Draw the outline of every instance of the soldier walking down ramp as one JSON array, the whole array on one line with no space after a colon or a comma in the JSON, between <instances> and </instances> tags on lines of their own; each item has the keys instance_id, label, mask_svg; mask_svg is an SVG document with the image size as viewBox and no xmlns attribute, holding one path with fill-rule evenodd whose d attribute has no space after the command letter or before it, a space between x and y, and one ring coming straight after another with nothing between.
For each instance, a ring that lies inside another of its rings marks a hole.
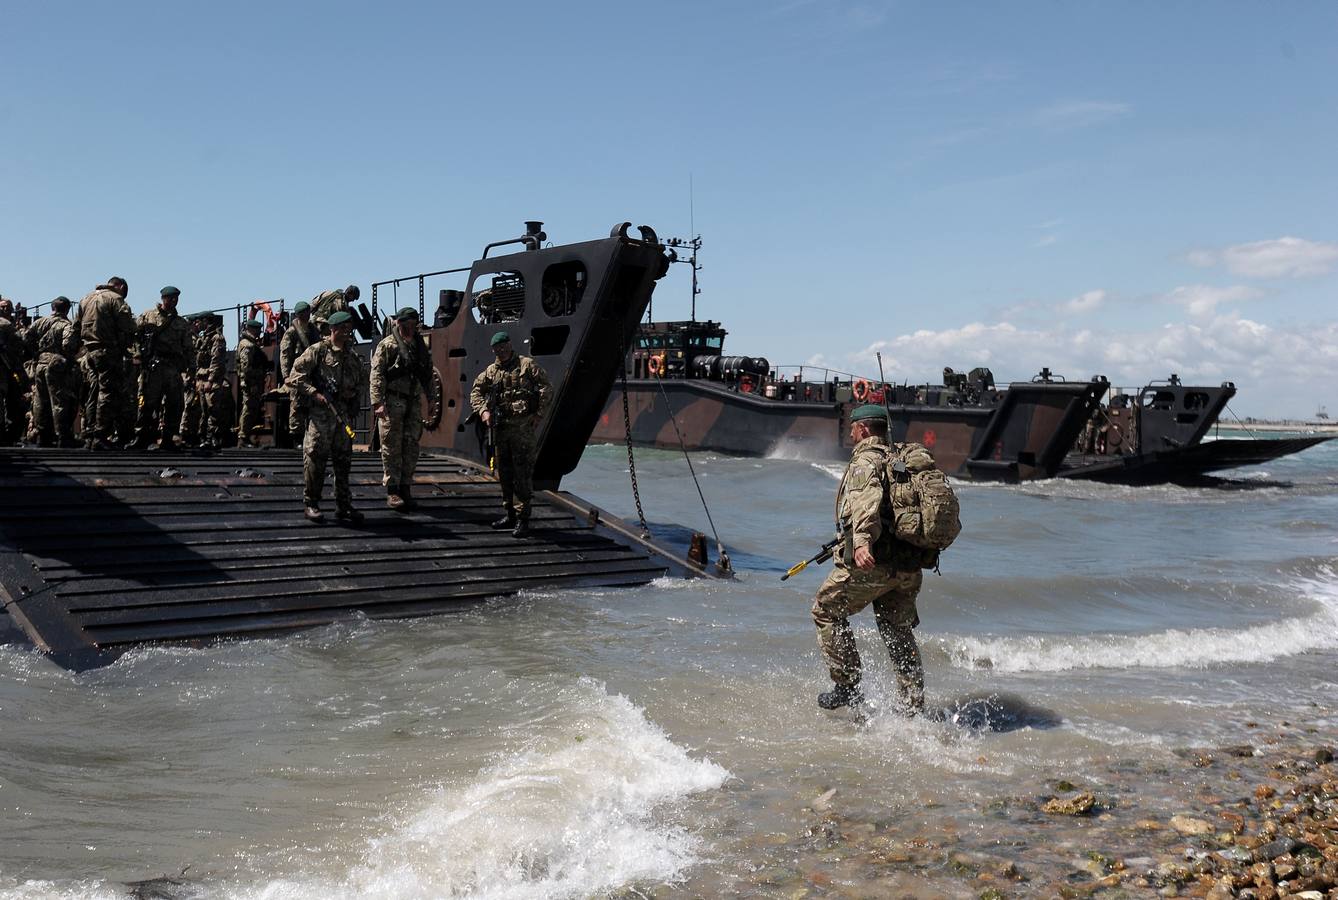
<instances>
[{"instance_id":1,"label":"soldier walking down ramp","mask_svg":"<svg viewBox=\"0 0 1338 900\"><path fill-rule=\"evenodd\" d=\"M73 424L77 406L75 356L78 350L78 335L76 325L67 317L72 302L62 295L52 301L50 314L36 320L27 332L26 338L36 358L32 397L33 426L40 446L74 447Z\"/></svg>"},{"instance_id":2,"label":"soldier walking down ramp","mask_svg":"<svg viewBox=\"0 0 1338 900\"><path fill-rule=\"evenodd\" d=\"M551 386L545 371L530 358L517 355L513 350L508 332L498 331L490 340L496 359L474 381L470 397L471 408L493 432L497 477L500 484L505 515L492 523L493 528L512 528L514 537L525 537L529 531L537 422L550 400Z\"/></svg>"},{"instance_id":3,"label":"soldier walking down ramp","mask_svg":"<svg viewBox=\"0 0 1338 900\"><path fill-rule=\"evenodd\" d=\"M140 367L138 412L134 445L138 450L149 447L159 429L160 417L164 423L157 447L164 450L174 449L176 433L183 416L184 401L182 375L192 360L194 350L191 339L191 326L177 312L180 292L175 286L161 288L159 305L139 316L137 324L137 344Z\"/></svg>"},{"instance_id":4,"label":"soldier walking down ramp","mask_svg":"<svg viewBox=\"0 0 1338 900\"><path fill-rule=\"evenodd\" d=\"M304 440L304 514L309 521L322 522L324 518L320 508L327 462L333 461L335 481L336 517L357 524L364 516L353 507L349 480L352 458L352 437L349 433L349 426L357 412L366 380L364 365L353 349L352 318L346 311L333 313L329 321L330 335L307 349L293 364L291 385L309 402L310 415Z\"/></svg>"},{"instance_id":5,"label":"soldier walking down ramp","mask_svg":"<svg viewBox=\"0 0 1338 900\"><path fill-rule=\"evenodd\" d=\"M119 426L123 428L129 413L130 396L126 388L127 377L126 363L136 331L135 320L127 302L128 286L124 279L114 276L82 299L79 312L79 339L84 347L88 364L91 422L86 424L83 435L93 449L112 449L112 439ZM129 439L129 434L120 434L122 440Z\"/></svg>"},{"instance_id":6,"label":"soldier walking down ramp","mask_svg":"<svg viewBox=\"0 0 1338 900\"><path fill-rule=\"evenodd\" d=\"M419 454L419 446L423 430L421 399L431 380L432 367L427 346L418 332L419 318L417 309L405 307L398 311L391 331L377 346L372 357L370 383L370 404L377 421L388 507L397 510L412 508L411 485Z\"/></svg>"},{"instance_id":7,"label":"soldier walking down ramp","mask_svg":"<svg viewBox=\"0 0 1338 900\"><path fill-rule=\"evenodd\" d=\"M349 311L353 303L359 299L361 290L355 285L350 285L343 289L330 290L321 292L310 303L312 320L316 323L321 334L328 334L328 325L330 317L336 312Z\"/></svg>"},{"instance_id":8,"label":"soldier walking down ramp","mask_svg":"<svg viewBox=\"0 0 1338 900\"><path fill-rule=\"evenodd\" d=\"M308 414L306 402L289 384L292 365L301 354L320 339L319 329L311 322L311 307L306 301L300 301L295 305L293 320L281 339L280 348L280 371L285 388L290 395L288 429L293 445L299 446L305 433Z\"/></svg>"},{"instance_id":9,"label":"soldier walking down ramp","mask_svg":"<svg viewBox=\"0 0 1338 900\"><path fill-rule=\"evenodd\" d=\"M848 618L872 603L879 633L893 661L900 701L905 712L912 715L922 710L924 702L923 670L919 650L912 629L920 623L915 604L922 580L921 568L938 555L899 539L893 525L895 512L890 503L886 473L889 457L903 448L892 449L887 442L887 413L883 406L863 405L851 412L850 439L856 444L837 493L836 512L839 534L832 571L820 587L811 607L819 645L835 687L817 696L820 708L832 709L864 702L860 687L862 665ZM926 450L918 445L905 445L916 448L933 466Z\"/></svg>"},{"instance_id":10,"label":"soldier walking down ramp","mask_svg":"<svg viewBox=\"0 0 1338 900\"><path fill-rule=\"evenodd\" d=\"M248 319L244 325L243 333L240 337L236 357L236 366L241 410L238 434L240 446L253 447L260 446L254 435L262 427L261 405L267 376L271 363L260 343L261 323L255 319Z\"/></svg>"}]
</instances>

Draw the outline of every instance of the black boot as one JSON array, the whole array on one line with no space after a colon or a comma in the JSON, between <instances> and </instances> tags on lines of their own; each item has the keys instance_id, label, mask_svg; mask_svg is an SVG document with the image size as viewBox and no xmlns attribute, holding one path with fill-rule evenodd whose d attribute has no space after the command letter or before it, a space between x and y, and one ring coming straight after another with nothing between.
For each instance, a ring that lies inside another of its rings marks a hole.
<instances>
[{"instance_id":1,"label":"black boot","mask_svg":"<svg viewBox=\"0 0 1338 900\"><path fill-rule=\"evenodd\" d=\"M529 518L519 518L512 531L513 538L523 538L528 536L530 532Z\"/></svg>"},{"instance_id":2,"label":"black boot","mask_svg":"<svg viewBox=\"0 0 1338 900\"><path fill-rule=\"evenodd\" d=\"M847 706L856 706L863 703L863 697L857 683L853 685L834 684L833 689L818 695L817 702L820 707L827 710L832 710Z\"/></svg>"},{"instance_id":3,"label":"black boot","mask_svg":"<svg viewBox=\"0 0 1338 900\"><path fill-rule=\"evenodd\" d=\"M506 515L490 523L491 528L500 530L505 529L513 529L517 523L517 518L515 512L509 510Z\"/></svg>"}]
</instances>

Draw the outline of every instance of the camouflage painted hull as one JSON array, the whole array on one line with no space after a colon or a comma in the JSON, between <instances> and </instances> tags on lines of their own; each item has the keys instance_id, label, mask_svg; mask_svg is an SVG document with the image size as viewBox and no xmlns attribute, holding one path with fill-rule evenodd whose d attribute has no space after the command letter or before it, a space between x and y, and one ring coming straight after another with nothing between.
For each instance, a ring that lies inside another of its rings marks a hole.
<instances>
[{"instance_id":1,"label":"camouflage painted hull","mask_svg":"<svg viewBox=\"0 0 1338 900\"><path fill-rule=\"evenodd\" d=\"M628 419L634 445L677 449L681 444L690 450L708 450L748 456L778 456L820 460L843 460L849 455L848 414L858 403L852 399L835 402L772 399L701 379L628 379L627 384ZM940 466L955 477L989 481L1016 481L1055 476L1106 387L1104 381L1018 384L1005 391L997 402L987 407L890 405L893 440L921 442L932 449ZM594 443L624 443L625 435L622 388L615 386L590 438Z\"/></svg>"}]
</instances>

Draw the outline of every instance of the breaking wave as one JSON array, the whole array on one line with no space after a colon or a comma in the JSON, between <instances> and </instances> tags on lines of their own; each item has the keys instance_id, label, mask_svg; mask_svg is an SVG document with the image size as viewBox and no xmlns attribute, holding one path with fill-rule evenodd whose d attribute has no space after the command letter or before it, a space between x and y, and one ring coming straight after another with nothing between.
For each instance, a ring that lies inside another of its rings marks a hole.
<instances>
[{"instance_id":1,"label":"breaking wave","mask_svg":"<svg viewBox=\"0 0 1338 900\"><path fill-rule=\"evenodd\" d=\"M1324 579L1310 579L1298 582L1299 593L1318 607L1309 615L1243 628L1171 629L1150 634L1065 635L1006 637L960 637L943 639L943 647L953 665L964 668L989 669L1005 672L1052 672L1081 669L1169 668L1176 667L1203 668L1226 663L1261 663L1312 651L1338 648L1338 583L1331 568Z\"/></svg>"}]
</instances>

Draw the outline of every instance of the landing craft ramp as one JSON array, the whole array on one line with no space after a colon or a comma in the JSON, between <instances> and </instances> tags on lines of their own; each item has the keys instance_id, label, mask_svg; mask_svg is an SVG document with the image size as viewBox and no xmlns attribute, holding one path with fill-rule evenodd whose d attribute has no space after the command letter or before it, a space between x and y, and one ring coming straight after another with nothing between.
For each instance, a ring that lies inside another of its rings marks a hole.
<instances>
[{"instance_id":1,"label":"landing craft ramp","mask_svg":"<svg viewBox=\"0 0 1338 900\"><path fill-rule=\"evenodd\" d=\"M312 525L302 517L302 455L284 450L239 450L204 456L0 448L0 601L28 640L65 668L84 669L106 664L134 645L146 642L200 644L225 639L280 634L362 614L375 618L403 618L446 612L530 588L553 589L644 584L660 576L703 574L674 552L645 541L619 520L559 491L536 492L532 537L518 540L488 527L501 508L497 483L459 458L424 454L413 491L420 507L406 515L385 509L379 457L356 453L352 476L355 505L368 516L360 526L342 526L327 509L328 525Z\"/></svg>"}]
</instances>

